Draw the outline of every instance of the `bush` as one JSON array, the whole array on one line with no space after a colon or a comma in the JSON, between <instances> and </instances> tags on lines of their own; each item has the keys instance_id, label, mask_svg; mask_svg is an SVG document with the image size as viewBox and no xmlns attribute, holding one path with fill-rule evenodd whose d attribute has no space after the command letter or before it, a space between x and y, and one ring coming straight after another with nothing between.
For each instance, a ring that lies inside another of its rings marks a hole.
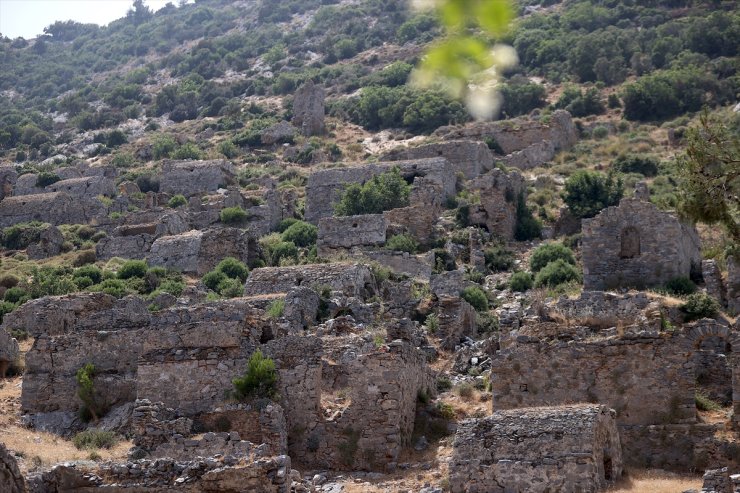
<instances>
[{"instance_id":1,"label":"bush","mask_svg":"<svg viewBox=\"0 0 740 493\"><path fill-rule=\"evenodd\" d=\"M718 403L712 400L705 394L698 391L695 394L695 404L697 409L701 411L718 411L722 409L722 406Z\"/></svg>"},{"instance_id":2,"label":"bush","mask_svg":"<svg viewBox=\"0 0 740 493\"><path fill-rule=\"evenodd\" d=\"M561 243L545 243L545 244L538 246L532 253L530 257L530 267L533 273L537 273L538 272L551 262L560 259L572 265L576 264L575 257L573 251L568 248Z\"/></svg>"},{"instance_id":3,"label":"bush","mask_svg":"<svg viewBox=\"0 0 740 493\"><path fill-rule=\"evenodd\" d=\"M229 224L238 224L242 223L246 220L248 216L247 212L237 205L236 207L230 207L222 209L220 213L220 219L222 223Z\"/></svg>"},{"instance_id":4,"label":"bush","mask_svg":"<svg viewBox=\"0 0 740 493\"><path fill-rule=\"evenodd\" d=\"M0 323L1 323L4 316L6 314L10 313L15 310L17 306L13 303L7 302L8 301L4 301L0 302Z\"/></svg>"},{"instance_id":5,"label":"bush","mask_svg":"<svg viewBox=\"0 0 740 493\"><path fill-rule=\"evenodd\" d=\"M157 291L164 292L171 294L177 297L181 295L185 288L185 284L182 280L170 279L166 279L160 283L157 287Z\"/></svg>"},{"instance_id":6,"label":"bush","mask_svg":"<svg viewBox=\"0 0 740 493\"><path fill-rule=\"evenodd\" d=\"M692 294L696 292L697 288L693 281L687 277L678 277L668 281L664 286L664 289L669 293L675 295L688 295Z\"/></svg>"},{"instance_id":7,"label":"bush","mask_svg":"<svg viewBox=\"0 0 740 493\"><path fill-rule=\"evenodd\" d=\"M220 283L229 278L224 273L216 270L206 273L201 280L205 286L214 291L218 291L218 287Z\"/></svg>"},{"instance_id":8,"label":"bush","mask_svg":"<svg viewBox=\"0 0 740 493\"><path fill-rule=\"evenodd\" d=\"M293 242L279 242L273 246L270 252L271 263L278 267L283 259L292 259L297 263L299 254L298 249Z\"/></svg>"},{"instance_id":9,"label":"bush","mask_svg":"<svg viewBox=\"0 0 740 493\"><path fill-rule=\"evenodd\" d=\"M659 171L659 165L658 160L652 157L622 154L613 162L612 166L614 169L623 173L638 173L648 177L653 177L657 175Z\"/></svg>"},{"instance_id":10,"label":"bush","mask_svg":"<svg viewBox=\"0 0 740 493\"><path fill-rule=\"evenodd\" d=\"M281 237L284 242L293 242L296 246L303 247L308 247L315 244L317 240L318 232L317 227L309 223L302 221L297 221L292 224L282 233Z\"/></svg>"},{"instance_id":11,"label":"bush","mask_svg":"<svg viewBox=\"0 0 740 493\"><path fill-rule=\"evenodd\" d=\"M14 287L7 290L4 295L4 301L18 305L21 304L30 299L30 297L27 292L23 288L19 287Z\"/></svg>"},{"instance_id":12,"label":"bush","mask_svg":"<svg viewBox=\"0 0 740 493\"><path fill-rule=\"evenodd\" d=\"M480 288L476 286L468 286L461 292L460 296L470 304L476 311L481 312L487 311L489 308L488 299L484 291Z\"/></svg>"},{"instance_id":13,"label":"bush","mask_svg":"<svg viewBox=\"0 0 740 493\"><path fill-rule=\"evenodd\" d=\"M187 204L187 200L186 199L183 195L179 194L172 196L168 202L168 207L172 208L176 208Z\"/></svg>"},{"instance_id":14,"label":"bush","mask_svg":"<svg viewBox=\"0 0 740 493\"><path fill-rule=\"evenodd\" d=\"M178 147L172 155L172 159L185 160L198 160L203 158L203 154L199 148L195 144L188 142Z\"/></svg>"},{"instance_id":15,"label":"bush","mask_svg":"<svg viewBox=\"0 0 740 493\"><path fill-rule=\"evenodd\" d=\"M94 284L99 284L102 280L102 273L101 269L94 265L86 265L76 269L73 273L73 278L86 277L92 280Z\"/></svg>"},{"instance_id":16,"label":"bush","mask_svg":"<svg viewBox=\"0 0 740 493\"><path fill-rule=\"evenodd\" d=\"M270 303L268 307L267 312L268 317L273 319L277 319L283 316L284 312L285 304L285 299L277 299Z\"/></svg>"},{"instance_id":17,"label":"bush","mask_svg":"<svg viewBox=\"0 0 740 493\"><path fill-rule=\"evenodd\" d=\"M363 185L353 183L347 187L335 207L335 215L340 216L348 216L366 214L378 214L388 210L408 206L411 186L401 176L399 168L395 167L393 169L375 176Z\"/></svg>"},{"instance_id":18,"label":"bush","mask_svg":"<svg viewBox=\"0 0 740 493\"><path fill-rule=\"evenodd\" d=\"M237 279L228 278L224 278L217 286L217 291L220 295L224 297L229 298L239 297L243 295L244 291L244 286L242 282Z\"/></svg>"},{"instance_id":19,"label":"bush","mask_svg":"<svg viewBox=\"0 0 740 493\"><path fill-rule=\"evenodd\" d=\"M411 253L415 253L419 246L418 242L411 236L406 234L401 234L399 235L395 235L390 238L386 242L385 248L389 250L406 252Z\"/></svg>"},{"instance_id":20,"label":"bush","mask_svg":"<svg viewBox=\"0 0 740 493\"><path fill-rule=\"evenodd\" d=\"M535 287L548 287L552 288L571 281L580 281L581 277L580 273L575 266L568 263L562 259L559 259L549 263L537 273L534 283Z\"/></svg>"},{"instance_id":21,"label":"bush","mask_svg":"<svg viewBox=\"0 0 740 493\"><path fill-rule=\"evenodd\" d=\"M518 241L527 241L541 237L541 233L542 225L532 214L531 210L527 207L525 198L523 193L520 193L517 199L516 220L514 238Z\"/></svg>"},{"instance_id":22,"label":"bush","mask_svg":"<svg viewBox=\"0 0 740 493\"><path fill-rule=\"evenodd\" d=\"M571 213L577 218L589 218L595 216L604 208L618 204L623 194L621 178L615 182L611 174L606 176L598 173L584 170L578 170L565 181L565 192L563 198Z\"/></svg>"},{"instance_id":23,"label":"bush","mask_svg":"<svg viewBox=\"0 0 740 493\"><path fill-rule=\"evenodd\" d=\"M95 250L90 249L86 250L80 251L73 261L73 266L78 267L94 263L97 259Z\"/></svg>"},{"instance_id":24,"label":"bush","mask_svg":"<svg viewBox=\"0 0 740 493\"><path fill-rule=\"evenodd\" d=\"M251 356L248 362L246 373L242 377L238 377L232 380L234 388L234 394L237 399L242 400L249 398L272 398L276 392L277 375L274 362L271 358L267 357L262 354L261 350L257 349Z\"/></svg>"},{"instance_id":25,"label":"bush","mask_svg":"<svg viewBox=\"0 0 740 493\"><path fill-rule=\"evenodd\" d=\"M36 186L43 188L57 182L62 179L55 173L46 171L42 171L37 175Z\"/></svg>"},{"instance_id":26,"label":"bush","mask_svg":"<svg viewBox=\"0 0 740 493\"><path fill-rule=\"evenodd\" d=\"M514 263L514 258L512 252L508 250L502 245L496 245L485 250L484 253L485 261L487 268L493 272L500 272L507 271L513 267Z\"/></svg>"},{"instance_id":27,"label":"bush","mask_svg":"<svg viewBox=\"0 0 740 493\"><path fill-rule=\"evenodd\" d=\"M77 390L77 395L83 403L84 409L80 411L85 414L89 413L94 421L97 421L104 411L103 407L98 403L94 388L94 379L96 375L96 367L91 363L87 363L76 372Z\"/></svg>"},{"instance_id":28,"label":"bush","mask_svg":"<svg viewBox=\"0 0 740 493\"><path fill-rule=\"evenodd\" d=\"M75 447L80 450L93 450L102 448L109 449L115 446L118 440L114 432L92 429L94 430L85 430L75 435L72 440Z\"/></svg>"},{"instance_id":29,"label":"bush","mask_svg":"<svg viewBox=\"0 0 740 493\"><path fill-rule=\"evenodd\" d=\"M142 278L146 275L148 268L146 261L142 260L128 260L118 269L117 276L119 279Z\"/></svg>"},{"instance_id":30,"label":"bush","mask_svg":"<svg viewBox=\"0 0 740 493\"><path fill-rule=\"evenodd\" d=\"M277 232L282 233L288 229L289 227L298 222L300 222L301 221L295 218L286 218L281 221L276 228Z\"/></svg>"},{"instance_id":31,"label":"bush","mask_svg":"<svg viewBox=\"0 0 740 493\"><path fill-rule=\"evenodd\" d=\"M117 298L121 298L125 296L130 292L127 284L123 281L119 279L105 279L100 283L91 287L90 290L96 292L102 292Z\"/></svg>"},{"instance_id":32,"label":"bush","mask_svg":"<svg viewBox=\"0 0 740 493\"><path fill-rule=\"evenodd\" d=\"M232 257L226 257L217 266L215 270L224 274L228 277L234 279L238 279L243 282L245 282L249 273L248 267L242 262Z\"/></svg>"},{"instance_id":33,"label":"bush","mask_svg":"<svg viewBox=\"0 0 740 493\"><path fill-rule=\"evenodd\" d=\"M466 401L470 401L475 395L474 390L475 390L473 385L466 382L464 382L455 387L455 391L462 399Z\"/></svg>"},{"instance_id":34,"label":"bush","mask_svg":"<svg viewBox=\"0 0 740 493\"><path fill-rule=\"evenodd\" d=\"M2 240L3 246L8 249L18 250L27 248L30 245L39 241L41 233L49 227L47 224L36 221L32 221L27 223L19 223L3 229L2 234Z\"/></svg>"},{"instance_id":35,"label":"bush","mask_svg":"<svg viewBox=\"0 0 740 493\"><path fill-rule=\"evenodd\" d=\"M5 274L0 277L0 286L9 289L16 286L21 281L18 277L12 274Z\"/></svg>"},{"instance_id":36,"label":"bush","mask_svg":"<svg viewBox=\"0 0 740 493\"><path fill-rule=\"evenodd\" d=\"M509 284L511 290L517 292L524 292L530 289L533 285L533 279L531 274L525 271L520 271L513 274L510 279Z\"/></svg>"},{"instance_id":37,"label":"bush","mask_svg":"<svg viewBox=\"0 0 740 493\"><path fill-rule=\"evenodd\" d=\"M687 301L679 309L685 314L684 317L686 321L691 321L703 318L713 318L719 312L719 305L715 299L703 293L695 293L688 296Z\"/></svg>"},{"instance_id":38,"label":"bush","mask_svg":"<svg viewBox=\"0 0 740 493\"><path fill-rule=\"evenodd\" d=\"M439 329L439 317L435 314L432 313L427 316L425 320L425 324L429 330L432 334L436 333Z\"/></svg>"}]
</instances>

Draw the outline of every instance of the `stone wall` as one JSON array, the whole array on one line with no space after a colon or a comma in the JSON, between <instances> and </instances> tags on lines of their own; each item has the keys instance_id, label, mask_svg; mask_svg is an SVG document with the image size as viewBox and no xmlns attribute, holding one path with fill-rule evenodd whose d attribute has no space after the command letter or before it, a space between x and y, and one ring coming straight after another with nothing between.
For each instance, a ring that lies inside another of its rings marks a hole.
<instances>
[{"instance_id":1,"label":"stone wall","mask_svg":"<svg viewBox=\"0 0 740 493\"><path fill-rule=\"evenodd\" d=\"M12 195L15 184L18 177L17 172L14 165L0 165L0 200L1 200Z\"/></svg>"},{"instance_id":2,"label":"stone wall","mask_svg":"<svg viewBox=\"0 0 740 493\"><path fill-rule=\"evenodd\" d=\"M439 327L434 336L440 339L442 348L448 350L454 350L460 343L464 337L474 338L477 334L476 313L473 307L467 302L458 296L440 295L438 301L437 315L439 322Z\"/></svg>"},{"instance_id":3,"label":"stone wall","mask_svg":"<svg viewBox=\"0 0 740 493\"><path fill-rule=\"evenodd\" d=\"M426 144L415 147L398 147L383 155L380 159L390 161L422 159L436 157L443 157L451 163L455 172L463 173L466 179L472 179L493 167L493 157L485 143L481 142L461 140Z\"/></svg>"},{"instance_id":4,"label":"stone wall","mask_svg":"<svg viewBox=\"0 0 740 493\"><path fill-rule=\"evenodd\" d=\"M343 250L358 246L383 246L386 241L387 222L382 214L371 214L366 215L331 217L326 217L319 220L317 246L319 255L325 257L338 250Z\"/></svg>"},{"instance_id":5,"label":"stone wall","mask_svg":"<svg viewBox=\"0 0 740 493\"><path fill-rule=\"evenodd\" d=\"M30 195L7 197L0 202L0 227L6 227L23 222L37 221L49 223L53 225L70 224L85 224L107 217L107 207L95 198L74 197L62 192L53 192Z\"/></svg>"},{"instance_id":6,"label":"stone wall","mask_svg":"<svg viewBox=\"0 0 740 493\"><path fill-rule=\"evenodd\" d=\"M324 104L325 90L321 87L315 85L312 80L307 80L296 92L293 103L293 115L292 124L301 129L301 133L306 136L311 136L323 134L325 130L324 124L325 112Z\"/></svg>"},{"instance_id":7,"label":"stone wall","mask_svg":"<svg viewBox=\"0 0 740 493\"><path fill-rule=\"evenodd\" d=\"M424 177L417 177L414 181L410 197L410 206L385 211L383 214L389 225L388 235L403 233L410 235L423 244L427 243L431 240L442 209L444 194L441 184L432 178Z\"/></svg>"},{"instance_id":8,"label":"stone wall","mask_svg":"<svg viewBox=\"0 0 740 493\"><path fill-rule=\"evenodd\" d=\"M3 443L0 443L0 490L4 493L26 493L26 487L25 481L19 470L16 459L7 449Z\"/></svg>"},{"instance_id":9,"label":"stone wall","mask_svg":"<svg viewBox=\"0 0 740 493\"><path fill-rule=\"evenodd\" d=\"M517 171L506 172L497 168L469 182L468 188L471 192L480 194L480 204L470 204L469 224L484 226L488 231L506 239L513 239L516 223L516 207L518 195L524 190L524 183L522 175Z\"/></svg>"},{"instance_id":10,"label":"stone wall","mask_svg":"<svg viewBox=\"0 0 740 493\"><path fill-rule=\"evenodd\" d=\"M371 271L367 266L356 263L331 263L299 266L258 268L251 271L245 285L245 296L251 296L263 294L286 293L297 287L303 286L313 288L319 288L326 286L335 291L341 291L344 295L365 298L373 295L378 291Z\"/></svg>"},{"instance_id":11,"label":"stone wall","mask_svg":"<svg viewBox=\"0 0 740 493\"><path fill-rule=\"evenodd\" d=\"M430 158L411 161L386 162L345 168L331 168L316 171L309 175L306 187L306 203L305 220L317 225L321 218L333 216L335 203L339 200L346 186L353 182L362 184L374 176L390 170L397 166L408 183L413 183L416 177L425 177L441 186L444 196L439 199L450 196L454 196L457 178L451 164L445 158Z\"/></svg>"},{"instance_id":12,"label":"stone wall","mask_svg":"<svg viewBox=\"0 0 740 493\"><path fill-rule=\"evenodd\" d=\"M248 264L252 258L256 257L256 241L250 232L239 228L219 228L202 231L195 230L174 236L164 236L155 240L145 257L151 266L159 266L201 276L211 270L223 259L227 257L232 257Z\"/></svg>"},{"instance_id":13,"label":"stone wall","mask_svg":"<svg viewBox=\"0 0 740 493\"><path fill-rule=\"evenodd\" d=\"M727 269L728 273L727 278L727 292L728 302L727 304L729 313L736 315L740 313L740 258L733 257L732 255L727 255Z\"/></svg>"},{"instance_id":14,"label":"stone wall","mask_svg":"<svg viewBox=\"0 0 740 493\"><path fill-rule=\"evenodd\" d=\"M515 151L501 158L500 161L504 166L513 167L523 170L535 168L544 164L551 160L556 155L556 149L554 143L549 140L534 143L518 151Z\"/></svg>"},{"instance_id":15,"label":"stone wall","mask_svg":"<svg viewBox=\"0 0 740 493\"><path fill-rule=\"evenodd\" d=\"M64 192L76 197L90 197L103 196L112 197L116 195L116 188L113 180L100 176L91 176L93 177L73 178L59 181L46 187L47 192Z\"/></svg>"},{"instance_id":16,"label":"stone wall","mask_svg":"<svg viewBox=\"0 0 740 493\"><path fill-rule=\"evenodd\" d=\"M236 183L236 174L234 166L230 163L224 160L200 161L167 161L163 161L160 183L160 190L171 195L181 194L187 197L208 192L212 192Z\"/></svg>"},{"instance_id":17,"label":"stone wall","mask_svg":"<svg viewBox=\"0 0 740 493\"><path fill-rule=\"evenodd\" d=\"M0 378L4 378L7 370L19 357L19 348L17 340L11 337L7 330L0 328Z\"/></svg>"},{"instance_id":18,"label":"stone wall","mask_svg":"<svg viewBox=\"0 0 740 493\"><path fill-rule=\"evenodd\" d=\"M478 122L461 127L450 126L437 129L432 135L446 139L480 139L493 138L498 144L506 155L522 150L532 145L545 141L550 141L556 150L568 149L578 141L578 131L569 113L564 110L558 110L551 114L547 122L540 120L530 120L526 118L512 119L495 122Z\"/></svg>"},{"instance_id":19,"label":"stone wall","mask_svg":"<svg viewBox=\"0 0 740 493\"><path fill-rule=\"evenodd\" d=\"M621 476L623 466L622 453L614 412L602 405L574 405L568 406L521 409L514 411L499 411L487 418L466 420L459 424L453 446L453 454L450 464L450 488L453 493L474 491L482 493L503 493L511 491L542 493L553 491L572 492L576 491L591 492L601 491Z\"/></svg>"},{"instance_id":20,"label":"stone wall","mask_svg":"<svg viewBox=\"0 0 740 493\"><path fill-rule=\"evenodd\" d=\"M652 203L641 200L626 198L621 201L619 206L609 207L593 218L582 220L582 252L584 271L584 288L589 290L608 289L620 287L644 287L660 285L674 278L683 276L688 277L695 270L700 269L700 242L695 229L679 220L675 214L660 211Z\"/></svg>"},{"instance_id":21,"label":"stone wall","mask_svg":"<svg viewBox=\"0 0 740 493\"><path fill-rule=\"evenodd\" d=\"M399 274L405 274L418 280L429 281L431 277L434 263L434 251L416 255L405 252L400 252L384 250L362 252L362 255L367 258L389 268Z\"/></svg>"}]
</instances>

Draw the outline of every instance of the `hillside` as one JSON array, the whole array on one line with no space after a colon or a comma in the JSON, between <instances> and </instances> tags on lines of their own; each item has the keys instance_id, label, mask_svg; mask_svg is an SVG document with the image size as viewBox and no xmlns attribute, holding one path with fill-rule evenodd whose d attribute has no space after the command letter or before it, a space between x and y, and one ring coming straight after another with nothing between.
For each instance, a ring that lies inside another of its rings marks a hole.
<instances>
[{"instance_id":1,"label":"hillside","mask_svg":"<svg viewBox=\"0 0 740 493\"><path fill-rule=\"evenodd\" d=\"M740 469L735 355L740 297L738 137L740 133L740 10L732 0L519 0L510 30L495 41L514 47L520 63L502 75L497 120L475 122L464 105L442 89L420 89L412 83L414 67L446 31L433 12L396 0L197 0L152 11L136 0L127 16L104 26L59 20L36 39L0 39L0 491L20 491L330 491L682 491L700 486L703 471L728 466L729 473L708 471L703 484L726 481Z\"/></svg>"}]
</instances>

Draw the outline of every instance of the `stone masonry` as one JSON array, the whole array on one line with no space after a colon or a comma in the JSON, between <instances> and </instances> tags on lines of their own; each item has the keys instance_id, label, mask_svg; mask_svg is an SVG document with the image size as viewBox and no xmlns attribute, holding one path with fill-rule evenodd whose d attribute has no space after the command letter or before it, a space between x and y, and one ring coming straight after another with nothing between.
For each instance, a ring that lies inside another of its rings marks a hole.
<instances>
[{"instance_id":1,"label":"stone masonry","mask_svg":"<svg viewBox=\"0 0 740 493\"><path fill-rule=\"evenodd\" d=\"M367 266L356 263L331 263L300 266L259 268L251 271L245 286L245 296L251 296L265 294L286 293L299 286L304 286L316 289L327 286L334 291L340 291L347 296L353 296L362 298L372 296L377 290L372 272Z\"/></svg>"},{"instance_id":2,"label":"stone masonry","mask_svg":"<svg viewBox=\"0 0 740 493\"><path fill-rule=\"evenodd\" d=\"M382 160L396 161L401 160L412 160L436 157L446 158L452 165L455 172L463 173L465 179L473 179L482 173L490 170L493 166L493 158L489 149L483 142L461 140L427 144L416 147L400 147L392 150L381 157Z\"/></svg>"},{"instance_id":3,"label":"stone masonry","mask_svg":"<svg viewBox=\"0 0 740 493\"><path fill-rule=\"evenodd\" d=\"M295 95L293 105L293 118L292 123L301 130L302 134L306 136L321 135L325 130L324 122L325 114L324 102L325 96L325 90L321 87L315 85L312 80L308 80L299 88Z\"/></svg>"},{"instance_id":4,"label":"stone masonry","mask_svg":"<svg viewBox=\"0 0 740 493\"><path fill-rule=\"evenodd\" d=\"M162 167L162 174L160 182L160 190L171 195L181 194L187 197L208 192L214 192L220 188L225 188L236 183L236 174L234 166L225 160L213 160L211 161L164 161Z\"/></svg>"},{"instance_id":5,"label":"stone masonry","mask_svg":"<svg viewBox=\"0 0 740 493\"><path fill-rule=\"evenodd\" d=\"M582 244L584 275L584 288L588 290L613 289L619 287L632 287L641 288L660 285L672 279L683 276L688 277L701 266L700 242L695 228L680 221L675 214L660 211L650 202L625 197L618 206L607 208L595 217L582 220Z\"/></svg>"},{"instance_id":6,"label":"stone masonry","mask_svg":"<svg viewBox=\"0 0 740 493\"><path fill-rule=\"evenodd\" d=\"M623 467L620 440L613 411L602 405L573 405L567 406L519 409L515 411L498 411L489 417L463 421L458 427L453 446L453 454L450 464L450 488L453 493L501 493L512 492L545 493L595 492L602 491L621 476Z\"/></svg>"},{"instance_id":7,"label":"stone masonry","mask_svg":"<svg viewBox=\"0 0 740 493\"><path fill-rule=\"evenodd\" d=\"M106 206L94 197L76 197L63 192L53 192L25 196L7 197L0 202L0 227L7 227L17 223L35 221L46 222L53 225L72 224L87 224L96 219L103 219L107 214Z\"/></svg>"},{"instance_id":8,"label":"stone masonry","mask_svg":"<svg viewBox=\"0 0 740 493\"><path fill-rule=\"evenodd\" d=\"M59 181L46 187L47 192L64 192L77 197L90 197L103 196L112 197L116 195L116 188L113 180L100 176L91 176L93 177L73 178Z\"/></svg>"},{"instance_id":9,"label":"stone masonry","mask_svg":"<svg viewBox=\"0 0 740 493\"><path fill-rule=\"evenodd\" d=\"M387 221L381 213L365 215L334 217L326 217L319 220L317 248L320 256L325 257L338 250L343 250L358 246L381 246L385 244L386 240Z\"/></svg>"},{"instance_id":10,"label":"stone masonry","mask_svg":"<svg viewBox=\"0 0 740 493\"><path fill-rule=\"evenodd\" d=\"M15 363L19 356L19 348L18 343L15 339L11 337L7 330L0 328L0 378L4 378L7 371L12 364Z\"/></svg>"}]
</instances>

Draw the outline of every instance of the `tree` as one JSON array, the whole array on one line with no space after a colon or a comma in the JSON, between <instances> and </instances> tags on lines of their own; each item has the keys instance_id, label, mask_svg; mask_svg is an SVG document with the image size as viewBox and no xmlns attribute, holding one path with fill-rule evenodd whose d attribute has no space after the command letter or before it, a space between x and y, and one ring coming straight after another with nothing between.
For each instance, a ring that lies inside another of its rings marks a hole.
<instances>
[{"instance_id":1,"label":"tree","mask_svg":"<svg viewBox=\"0 0 740 493\"><path fill-rule=\"evenodd\" d=\"M335 215L340 216L348 216L366 214L378 214L388 210L407 206L409 204L410 188L401 175L399 168L395 167L393 169L375 176L363 185L355 183L349 185L335 207Z\"/></svg>"},{"instance_id":2,"label":"tree","mask_svg":"<svg viewBox=\"0 0 740 493\"><path fill-rule=\"evenodd\" d=\"M584 170L580 170L569 177L565 184L565 192L563 198L571 213L577 218L589 218L595 216L604 208L618 204L623 194L622 179L615 180L611 174L605 176L599 173Z\"/></svg>"},{"instance_id":3,"label":"tree","mask_svg":"<svg viewBox=\"0 0 740 493\"><path fill-rule=\"evenodd\" d=\"M138 25L150 19L153 15L151 9L145 5L143 0L134 0L132 7L127 14L127 18L133 20L134 24Z\"/></svg>"},{"instance_id":4,"label":"tree","mask_svg":"<svg viewBox=\"0 0 740 493\"><path fill-rule=\"evenodd\" d=\"M740 141L737 130L733 132L725 125L715 120L710 120L708 113L704 112L700 118L700 126L688 129L686 154L679 161L678 172L680 180L679 185L679 210L683 215L691 220L723 225L735 243L740 243Z\"/></svg>"}]
</instances>

